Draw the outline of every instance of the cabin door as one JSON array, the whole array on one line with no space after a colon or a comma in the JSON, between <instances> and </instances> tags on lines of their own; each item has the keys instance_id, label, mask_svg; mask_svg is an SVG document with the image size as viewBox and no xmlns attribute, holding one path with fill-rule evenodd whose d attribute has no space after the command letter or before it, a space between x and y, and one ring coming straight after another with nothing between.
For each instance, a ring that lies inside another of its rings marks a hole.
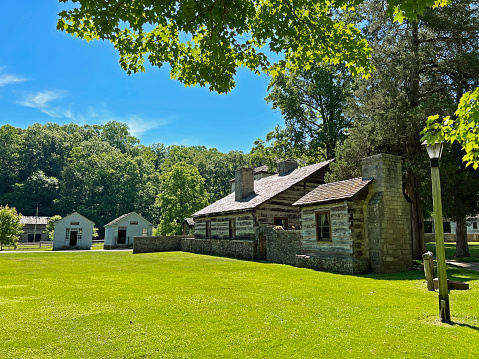
<instances>
[{"instance_id":1,"label":"cabin door","mask_svg":"<svg viewBox=\"0 0 479 359\"><path fill-rule=\"evenodd\" d=\"M126 229L119 229L118 232L118 244L125 244L126 242Z\"/></svg>"},{"instance_id":2,"label":"cabin door","mask_svg":"<svg viewBox=\"0 0 479 359\"><path fill-rule=\"evenodd\" d=\"M267 242L266 237L264 233L261 233L259 237L259 260L266 260L267 258Z\"/></svg>"},{"instance_id":3,"label":"cabin door","mask_svg":"<svg viewBox=\"0 0 479 359\"><path fill-rule=\"evenodd\" d=\"M69 245L72 246L77 246L78 232L76 231L70 231L70 240Z\"/></svg>"}]
</instances>

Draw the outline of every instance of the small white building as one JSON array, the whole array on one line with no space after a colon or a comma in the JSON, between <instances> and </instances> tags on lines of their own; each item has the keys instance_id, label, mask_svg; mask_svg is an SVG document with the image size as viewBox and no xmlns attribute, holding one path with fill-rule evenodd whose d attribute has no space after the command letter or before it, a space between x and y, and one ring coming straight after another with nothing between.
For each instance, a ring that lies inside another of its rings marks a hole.
<instances>
[{"instance_id":1,"label":"small white building","mask_svg":"<svg viewBox=\"0 0 479 359\"><path fill-rule=\"evenodd\" d=\"M151 236L152 234L153 224L146 220L134 211L119 217L104 226L105 230L104 249L109 249L119 247L128 247L133 244L133 240L134 236Z\"/></svg>"},{"instance_id":2,"label":"small white building","mask_svg":"<svg viewBox=\"0 0 479 359\"><path fill-rule=\"evenodd\" d=\"M78 213L76 212L63 218L55 223L53 245L53 250L66 249L91 249L94 225L95 223Z\"/></svg>"}]
</instances>

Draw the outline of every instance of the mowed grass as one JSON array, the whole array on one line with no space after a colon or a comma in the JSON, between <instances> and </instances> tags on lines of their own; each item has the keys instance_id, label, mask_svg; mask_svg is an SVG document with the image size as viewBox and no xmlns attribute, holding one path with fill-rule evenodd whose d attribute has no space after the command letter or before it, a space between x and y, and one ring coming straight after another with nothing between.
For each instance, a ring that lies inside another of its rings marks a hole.
<instances>
[{"instance_id":1,"label":"mowed grass","mask_svg":"<svg viewBox=\"0 0 479 359\"><path fill-rule=\"evenodd\" d=\"M469 252L471 256L469 257L458 258L454 258L456 247L456 243L455 242L451 243L444 243L445 249L445 253L446 259L453 259L462 262L479 262L479 242L469 242L468 244ZM436 247L434 242L426 243L426 250L432 252L436 257Z\"/></svg>"},{"instance_id":2,"label":"mowed grass","mask_svg":"<svg viewBox=\"0 0 479 359\"><path fill-rule=\"evenodd\" d=\"M325 273L283 265L252 262L178 252L143 254L124 252L85 251L73 253L0 253L0 358L331 358L476 358L479 352L479 273L451 267L447 270L450 278L469 282L472 290L450 292L452 326L438 321L437 292L428 292L421 270L388 275L351 276Z\"/></svg>"}]
</instances>

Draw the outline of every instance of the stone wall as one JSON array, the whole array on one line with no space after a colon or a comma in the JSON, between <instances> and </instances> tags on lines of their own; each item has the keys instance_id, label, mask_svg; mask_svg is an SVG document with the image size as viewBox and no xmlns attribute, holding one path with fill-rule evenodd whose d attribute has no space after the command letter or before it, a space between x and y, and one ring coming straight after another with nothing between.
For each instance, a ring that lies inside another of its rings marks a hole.
<instances>
[{"instance_id":1,"label":"stone wall","mask_svg":"<svg viewBox=\"0 0 479 359\"><path fill-rule=\"evenodd\" d=\"M178 235L180 236L140 236L134 237L133 249L133 253L148 253L155 252L176 251L180 250L180 243L182 238L189 238L184 236Z\"/></svg>"},{"instance_id":2,"label":"stone wall","mask_svg":"<svg viewBox=\"0 0 479 359\"><path fill-rule=\"evenodd\" d=\"M369 260L365 259L359 259L351 257L330 256L332 257L322 256L297 255L295 265L300 268L306 268L323 271L347 274L361 274L368 273L370 270Z\"/></svg>"},{"instance_id":3,"label":"stone wall","mask_svg":"<svg viewBox=\"0 0 479 359\"><path fill-rule=\"evenodd\" d=\"M180 244L180 251L202 254L212 255L249 260L255 260L257 257L257 245L255 240L235 240L211 239L189 238L182 238Z\"/></svg>"},{"instance_id":4,"label":"stone wall","mask_svg":"<svg viewBox=\"0 0 479 359\"><path fill-rule=\"evenodd\" d=\"M363 178L374 178L374 181L370 184L369 193L364 203L365 223L365 232L369 242L369 256L372 270L377 273L388 273L409 270L412 265L412 252L411 233L410 206L403 195L401 161L400 157L386 154L381 154L365 158L362 163Z\"/></svg>"},{"instance_id":5,"label":"stone wall","mask_svg":"<svg viewBox=\"0 0 479 359\"><path fill-rule=\"evenodd\" d=\"M274 226L260 226L257 228L258 248L259 259L265 259L270 262L293 265L295 265L296 260L295 258L296 254L302 254L301 235L299 230L284 230L280 229L276 230ZM261 242L265 240L265 258L261 258Z\"/></svg>"},{"instance_id":6,"label":"stone wall","mask_svg":"<svg viewBox=\"0 0 479 359\"><path fill-rule=\"evenodd\" d=\"M253 260L257 258L257 245L255 240L238 240L206 239L200 239L189 236L177 235L179 236L166 236L134 237L133 254L140 253L162 252L171 251L181 251L202 254L214 255L249 260Z\"/></svg>"},{"instance_id":7,"label":"stone wall","mask_svg":"<svg viewBox=\"0 0 479 359\"><path fill-rule=\"evenodd\" d=\"M444 233L444 241L447 242L456 242L456 234L454 233ZM479 234L469 233L468 232L467 237L468 242L479 242ZM425 241L426 243L431 242L435 242L435 234L433 233L425 233Z\"/></svg>"}]
</instances>

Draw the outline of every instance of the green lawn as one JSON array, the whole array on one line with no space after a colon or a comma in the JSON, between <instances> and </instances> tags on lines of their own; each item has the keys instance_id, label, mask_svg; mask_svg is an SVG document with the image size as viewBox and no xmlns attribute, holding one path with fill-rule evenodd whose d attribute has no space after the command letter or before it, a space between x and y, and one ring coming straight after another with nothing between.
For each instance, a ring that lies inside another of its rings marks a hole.
<instances>
[{"instance_id":1,"label":"green lawn","mask_svg":"<svg viewBox=\"0 0 479 359\"><path fill-rule=\"evenodd\" d=\"M458 258L454 258L455 251L455 247L456 247L455 243L445 243L445 251L446 259L454 259L461 262L479 262L479 242L468 242L469 251L471 255L470 257ZM426 250L431 252L436 255L435 247L435 243L431 242L426 244Z\"/></svg>"},{"instance_id":2,"label":"green lawn","mask_svg":"<svg viewBox=\"0 0 479 359\"><path fill-rule=\"evenodd\" d=\"M422 270L390 275L349 276L325 273L283 265L252 262L177 252L132 255L128 252L83 251L71 253L0 253L0 358L330 358L476 358L479 352L479 273L451 267L448 271L449 278L469 282L472 290L450 292L451 314L454 325L442 324L438 319L437 292L427 292Z\"/></svg>"}]
</instances>

